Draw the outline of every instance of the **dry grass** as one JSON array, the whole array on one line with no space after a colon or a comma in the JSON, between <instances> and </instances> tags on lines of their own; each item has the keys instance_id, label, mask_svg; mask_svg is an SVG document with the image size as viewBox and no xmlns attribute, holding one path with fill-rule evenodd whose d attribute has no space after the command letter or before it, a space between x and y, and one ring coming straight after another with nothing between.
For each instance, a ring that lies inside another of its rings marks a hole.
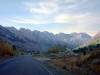
<instances>
[{"instance_id":1,"label":"dry grass","mask_svg":"<svg viewBox=\"0 0 100 75\"><path fill-rule=\"evenodd\" d=\"M55 65L61 67L62 67L66 64L65 63L62 59L53 59L51 62Z\"/></svg>"},{"instance_id":2,"label":"dry grass","mask_svg":"<svg viewBox=\"0 0 100 75\"><path fill-rule=\"evenodd\" d=\"M61 58L55 59L52 60L52 63L57 66L61 68L65 67L67 68L64 68L64 69L72 71L79 71L81 69L87 72L91 71L97 73L97 71L100 75L100 50L98 49L85 55L73 56L75 55L71 56L66 56L65 61L62 57L62 60Z\"/></svg>"}]
</instances>

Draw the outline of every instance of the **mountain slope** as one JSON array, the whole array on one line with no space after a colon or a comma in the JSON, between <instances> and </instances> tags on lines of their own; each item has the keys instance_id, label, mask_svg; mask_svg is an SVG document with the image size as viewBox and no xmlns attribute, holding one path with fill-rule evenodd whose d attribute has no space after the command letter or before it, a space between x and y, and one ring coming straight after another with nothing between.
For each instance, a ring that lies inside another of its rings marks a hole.
<instances>
[{"instance_id":1,"label":"mountain slope","mask_svg":"<svg viewBox=\"0 0 100 75\"><path fill-rule=\"evenodd\" d=\"M57 35L57 38L59 38L63 41L67 43L71 48L74 48L84 44L89 40L91 39L91 36L87 35L89 34L83 33L77 33L67 34L61 33Z\"/></svg>"},{"instance_id":2,"label":"mountain slope","mask_svg":"<svg viewBox=\"0 0 100 75\"><path fill-rule=\"evenodd\" d=\"M98 32L88 43L88 45L91 45L100 44L100 32Z\"/></svg>"},{"instance_id":3,"label":"mountain slope","mask_svg":"<svg viewBox=\"0 0 100 75\"><path fill-rule=\"evenodd\" d=\"M53 33L45 32L47 31L43 32L37 31L38 30L33 31L26 29L22 28L19 30L15 29L17 28L11 27L4 27L0 26L0 37L10 42L15 45L15 46L24 50L33 51L33 50L36 51L46 51L50 48L56 46L54 45L67 46L69 48L74 48L79 46L85 43L90 39L91 39L91 36L87 35L89 34L83 33L76 33L68 34L62 33L54 35Z\"/></svg>"}]
</instances>

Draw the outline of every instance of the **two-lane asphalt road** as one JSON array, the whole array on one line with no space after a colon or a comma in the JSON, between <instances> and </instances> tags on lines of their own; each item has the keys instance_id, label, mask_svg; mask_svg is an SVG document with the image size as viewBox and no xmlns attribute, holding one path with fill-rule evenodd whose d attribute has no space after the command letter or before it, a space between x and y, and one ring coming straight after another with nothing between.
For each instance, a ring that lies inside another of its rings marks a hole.
<instances>
[{"instance_id":1,"label":"two-lane asphalt road","mask_svg":"<svg viewBox=\"0 0 100 75\"><path fill-rule=\"evenodd\" d=\"M15 58L13 58L5 61L1 63L0 64L0 75L52 75L51 72L48 71L42 63L38 61L33 59L32 56L20 56Z\"/></svg>"}]
</instances>

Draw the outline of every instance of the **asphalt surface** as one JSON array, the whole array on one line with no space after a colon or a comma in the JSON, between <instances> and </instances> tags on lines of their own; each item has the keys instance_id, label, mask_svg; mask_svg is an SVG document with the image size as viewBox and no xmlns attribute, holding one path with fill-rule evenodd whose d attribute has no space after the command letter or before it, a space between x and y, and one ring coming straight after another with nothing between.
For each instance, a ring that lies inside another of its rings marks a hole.
<instances>
[{"instance_id":1,"label":"asphalt surface","mask_svg":"<svg viewBox=\"0 0 100 75\"><path fill-rule=\"evenodd\" d=\"M41 62L40 62L32 58L32 56L18 56L20 57L13 58L5 61L1 63L0 64L0 75L54 75L49 71L48 70Z\"/></svg>"}]
</instances>

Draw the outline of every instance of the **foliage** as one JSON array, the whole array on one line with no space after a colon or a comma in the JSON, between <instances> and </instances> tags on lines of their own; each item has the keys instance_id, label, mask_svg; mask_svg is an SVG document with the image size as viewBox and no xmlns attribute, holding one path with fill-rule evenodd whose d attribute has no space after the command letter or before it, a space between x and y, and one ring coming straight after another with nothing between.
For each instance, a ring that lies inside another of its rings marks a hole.
<instances>
[{"instance_id":1,"label":"foliage","mask_svg":"<svg viewBox=\"0 0 100 75\"><path fill-rule=\"evenodd\" d=\"M13 54L13 50L11 45L10 45L6 42L0 41L0 56L7 56L8 55L12 56Z\"/></svg>"},{"instance_id":2,"label":"foliage","mask_svg":"<svg viewBox=\"0 0 100 75\"><path fill-rule=\"evenodd\" d=\"M64 52L66 49L65 45L64 47L63 47L59 45L56 45L54 46L48 50L48 53L55 53Z\"/></svg>"},{"instance_id":3,"label":"foliage","mask_svg":"<svg viewBox=\"0 0 100 75\"><path fill-rule=\"evenodd\" d=\"M83 47L73 50L73 52L78 53L83 53L85 55L87 53L96 49L100 49L100 44L94 44L96 45L91 45Z\"/></svg>"},{"instance_id":4,"label":"foliage","mask_svg":"<svg viewBox=\"0 0 100 75\"><path fill-rule=\"evenodd\" d=\"M99 75L100 73L100 44L94 44L96 45L91 45L84 47L79 48L73 51L79 55L73 55L75 54L71 55L66 55L64 61L63 58L60 58L52 59L51 62L52 63L56 66L62 68L66 70L69 70L76 73L78 75Z\"/></svg>"},{"instance_id":5,"label":"foliage","mask_svg":"<svg viewBox=\"0 0 100 75\"><path fill-rule=\"evenodd\" d=\"M20 49L16 48L16 46L11 44L12 43L9 43L6 41L0 39L0 56L13 56L24 55L26 53L22 50L18 50Z\"/></svg>"}]
</instances>

